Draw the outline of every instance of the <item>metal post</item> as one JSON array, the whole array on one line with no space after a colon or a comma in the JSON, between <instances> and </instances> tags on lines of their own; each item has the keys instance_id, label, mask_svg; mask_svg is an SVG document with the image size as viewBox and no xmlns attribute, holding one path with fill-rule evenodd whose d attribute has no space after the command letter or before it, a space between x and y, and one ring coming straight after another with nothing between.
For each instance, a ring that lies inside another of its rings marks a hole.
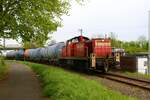
<instances>
[{"instance_id":1,"label":"metal post","mask_svg":"<svg viewBox=\"0 0 150 100\"><path fill-rule=\"evenodd\" d=\"M3 41L3 48L5 51L5 36L4 34Z\"/></svg>"},{"instance_id":2,"label":"metal post","mask_svg":"<svg viewBox=\"0 0 150 100\"><path fill-rule=\"evenodd\" d=\"M81 37L83 33L83 29L79 29L81 35Z\"/></svg>"},{"instance_id":3,"label":"metal post","mask_svg":"<svg viewBox=\"0 0 150 100\"><path fill-rule=\"evenodd\" d=\"M148 49L149 47L148 52L148 73L150 73L150 10L148 13L148 47L149 45Z\"/></svg>"}]
</instances>

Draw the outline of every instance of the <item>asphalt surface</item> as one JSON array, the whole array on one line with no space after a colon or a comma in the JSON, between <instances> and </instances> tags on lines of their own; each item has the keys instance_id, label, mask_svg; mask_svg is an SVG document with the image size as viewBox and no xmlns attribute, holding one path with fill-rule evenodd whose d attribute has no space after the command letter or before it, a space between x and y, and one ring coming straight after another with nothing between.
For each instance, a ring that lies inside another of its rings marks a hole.
<instances>
[{"instance_id":1,"label":"asphalt surface","mask_svg":"<svg viewBox=\"0 0 150 100\"><path fill-rule=\"evenodd\" d=\"M9 71L8 78L4 80L0 81L0 100L48 100L47 98L42 96L40 84L37 78L36 77L36 76L32 71L31 69L24 65L13 62L9 63L9 68L10 66Z\"/></svg>"}]
</instances>

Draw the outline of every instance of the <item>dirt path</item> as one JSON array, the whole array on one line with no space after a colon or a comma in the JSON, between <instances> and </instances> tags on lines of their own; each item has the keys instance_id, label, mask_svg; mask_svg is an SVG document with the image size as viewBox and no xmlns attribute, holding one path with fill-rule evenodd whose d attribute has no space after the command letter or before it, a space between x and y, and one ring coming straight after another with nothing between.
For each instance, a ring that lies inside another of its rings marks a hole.
<instances>
[{"instance_id":1,"label":"dirt path","mask_svg":"<svg viewBox=\"0 0 150 100\"><path fill-rule=\"evenodd\" d=\"M39 82L35 76L35 75L27 66L13 62L9 63L10 65L10 69L8 79L1 81L0 82L0 100L49 100L46 98L42 97L41 89L40 86Z\"/></svg>"}]
</instances>

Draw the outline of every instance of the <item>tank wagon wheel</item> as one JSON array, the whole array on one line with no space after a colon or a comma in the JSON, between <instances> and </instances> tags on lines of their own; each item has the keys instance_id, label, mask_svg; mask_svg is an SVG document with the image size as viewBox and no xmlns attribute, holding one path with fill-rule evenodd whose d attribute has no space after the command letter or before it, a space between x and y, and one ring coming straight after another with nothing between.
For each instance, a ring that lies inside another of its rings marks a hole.
<instances>
[{"instance_id":1,"label":"tank wagon wheel","mask_svg":"<svg viewBox=\"0 0 150 100\"><path fill-rule=\"evenodd\" d=\"M104 63L104 67L103 72L108 72L109 70L109 64L108 60L105 60Z\"/></svg>"}]
</instances>

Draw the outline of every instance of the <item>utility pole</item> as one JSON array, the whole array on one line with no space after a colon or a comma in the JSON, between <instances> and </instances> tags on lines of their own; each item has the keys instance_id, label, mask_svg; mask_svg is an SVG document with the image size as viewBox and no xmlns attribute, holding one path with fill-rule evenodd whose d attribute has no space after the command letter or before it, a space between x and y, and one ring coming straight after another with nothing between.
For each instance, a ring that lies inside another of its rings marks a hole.
<instances>
[{"instance_id":1,"label":"utility pole","mask_svg":"<svg viewBox=\"0 0 150 100\"><path fill-rule=\"evenodd\" d=\"M148 13L148 73L150 73L150 10Z\"/></svg>"},{"instance_id":2,"label":"utility pole","mask_svg":"<svg viewBox=\"0 0 150 100\"><path fill-rule=\"evenodd\" d=\"M81 35L81 37L83 33L83 29L79 29Z\"/></svg>"}]
</instances>

